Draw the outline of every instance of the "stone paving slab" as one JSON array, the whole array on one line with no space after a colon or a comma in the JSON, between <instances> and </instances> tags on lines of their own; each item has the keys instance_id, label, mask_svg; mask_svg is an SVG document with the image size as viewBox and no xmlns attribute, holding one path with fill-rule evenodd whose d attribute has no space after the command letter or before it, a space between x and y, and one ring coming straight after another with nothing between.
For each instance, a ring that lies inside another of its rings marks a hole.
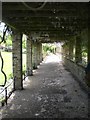
<instances>
[{"instance_id":1,"label":"stone paving slab","mask_svg":"<svg viewBox=\"0 0 90 120\"><path fill-rule=\"evenodd\" d=\"M70 72L66 70L62 64L62 62L56 55L52 55L47 56L44 62L39 66L37 70L34 71L34 76L28 77L24 82L24 87L25 89L21 91L16 91L13 93L8 101L8 105L2 108L0 112L0 118L24 118L86 118L84 119L88 118L88 95L83 91L82 90L77 82L73 77Z\"/></svg>"}]
</instances>

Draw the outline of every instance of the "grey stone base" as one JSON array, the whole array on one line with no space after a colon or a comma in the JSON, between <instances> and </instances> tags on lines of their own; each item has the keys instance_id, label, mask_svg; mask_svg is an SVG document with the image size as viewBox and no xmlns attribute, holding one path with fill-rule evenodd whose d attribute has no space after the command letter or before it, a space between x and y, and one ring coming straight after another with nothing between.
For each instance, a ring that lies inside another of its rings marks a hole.
<instances>
[{"instance_id":1,"label":"grey stone base","mask_svg":"<svg viewBox=\"0 0 90 120\"><path fill-rule=\"evenodd\" d=\"M31 69L27 71L27 76L33 76L33 69L32 71Z\"/></svg>"},{"instance_id":2,"label":"grey stone base","mask_svg":"<svg viewBox=\"0 0 90 120\"><path fill-rule=\"evenodd\" d=\"M33 67L33 69L37 69L37 66L34 62Z\"/></svg>"}]
</instances>

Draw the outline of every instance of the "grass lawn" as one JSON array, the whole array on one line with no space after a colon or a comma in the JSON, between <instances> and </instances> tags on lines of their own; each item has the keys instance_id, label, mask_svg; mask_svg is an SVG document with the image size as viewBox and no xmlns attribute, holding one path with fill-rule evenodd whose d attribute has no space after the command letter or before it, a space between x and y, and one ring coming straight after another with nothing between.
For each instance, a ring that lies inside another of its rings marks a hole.
<instances>
[{"instance_id":1,"label":"grass lawn","mask_svg":"<svg viewBox=\"0 0 90 120\"><path fill-rule=\"evenodd\" d=\"M4 64L3 69L7 76L7 79L10 79L10 74L12 74L12 52L1 52L4 62ZM1 71L1 67L2 63L1 62L1 58L0 60L0 84L1 86L4 82L4 76ZM23 54L23 66L26 66L26 63L25 65L26 61L26 54Z\"/></svg>"}]
</instances>

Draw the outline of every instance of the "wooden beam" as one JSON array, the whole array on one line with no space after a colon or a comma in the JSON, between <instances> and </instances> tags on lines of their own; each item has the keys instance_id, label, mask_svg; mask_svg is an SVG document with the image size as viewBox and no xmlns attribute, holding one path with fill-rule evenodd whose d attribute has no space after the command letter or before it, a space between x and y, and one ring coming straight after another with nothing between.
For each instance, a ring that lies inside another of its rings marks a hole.
<instances>
[{"instance_id":1,"label":"wooden beam","mask_svg":"<svg viewBox=\"0 0 90 120\"><path fill-rule=\"evenodd\" d=\"M34 10L31 8L38 8L44 4L40 2L34 3L36 2L28 2L24 3L20 2L16 3L18 2L11 2L9 3L3 3L3 10L5 8L7 10L28 10L29 9ZM54 2L47 2L43 8L41 9L48 10L52 9L61 10L67 10L67 9L71 10L75 10L77 6L79 6L83 5L84 8L85 4L86 3L80 3L82 4L78 3L72 3L68 2L70 3L58 2L54 3L56 2L52 3Z\"/></svg>"},{"instance_id":2,"label":"wooden beam","mask_svg":"<svg viewBox=\"0 0 90 120\"><path fill-rule=\"evenodd\" d=\"M78 11L68 11L70 10L64 11L58 11L54 13L52 10L45 11L41 10L43 11L34 12L29 10L30 11L20 11L22 10L14 11L7 11L2 9L2 12L3 16L8 17L27 17L25 16L34 17L43 17L41 16L49 17L49 16L53 17L51 16L55 17L59 16L60 17L66 17L70 16L74 17L77 16L81 17L79 13L76 12ZM85 16L84 15L84 17L85 17Z\"/></svg>"}]
</instances>

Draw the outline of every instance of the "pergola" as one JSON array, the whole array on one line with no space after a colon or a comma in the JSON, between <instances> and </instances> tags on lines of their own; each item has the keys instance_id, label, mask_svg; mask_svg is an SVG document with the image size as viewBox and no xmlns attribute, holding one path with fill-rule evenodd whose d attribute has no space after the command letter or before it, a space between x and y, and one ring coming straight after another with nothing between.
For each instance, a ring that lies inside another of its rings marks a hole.
<instances>
[{"instance_id":1,"label":"pergola","mask_svg":"<svg viewBox=\"0 0 90 120\"><path fill-rule=\"evenodd\" d=\"M32 68L33 70L32 61L32 46L34 46L34 50L33 57L34 68L36 68L38 64L42 61L42 51L41 53L42 47L42 43L65 42L69 43L68 50L69 54L69 58L73 58L73 45L77 46L76 47L75 61L77 63L81 61L81 43L83 35L83 30L88 39L89 35L90 36L88 27L89 23L89 3L87 2L2 2L2 21L4 22L12 29L13 33L13 40L12 38L13 44L13 75L15 79L15 86L14 84L15 89L21 89L23 88L22 79L22 34L26 34L27 36L27 73L28 75L32 75ZM88 61L90 61L90 43L89 39L87 40L88 44ZM67 53L66 49L64 47L64 53Z\"/></svg>"},{"instance_id":2,"label":"pergola","mask_svg":"<svg viewBox=\"0 0 90 120\"><path fill-rule=\"evenodd\" d=\"M2 8L2 13L3 21L8 24L12 27L18 30L18 31L27 35L33 32L39 34L40 38L41 41L42 39L42 42L51 42L64 40L68 37L70 37L76 35L83 29L87 27L88 17L88 3L82 2L84 3L77 2L79 3L69 2L68 3L66 2L29 2L26 3L22 2L4 2ZM44 38L47 33L50 39L49 40L45 40Z\"/></svg>"}]
</instances>

